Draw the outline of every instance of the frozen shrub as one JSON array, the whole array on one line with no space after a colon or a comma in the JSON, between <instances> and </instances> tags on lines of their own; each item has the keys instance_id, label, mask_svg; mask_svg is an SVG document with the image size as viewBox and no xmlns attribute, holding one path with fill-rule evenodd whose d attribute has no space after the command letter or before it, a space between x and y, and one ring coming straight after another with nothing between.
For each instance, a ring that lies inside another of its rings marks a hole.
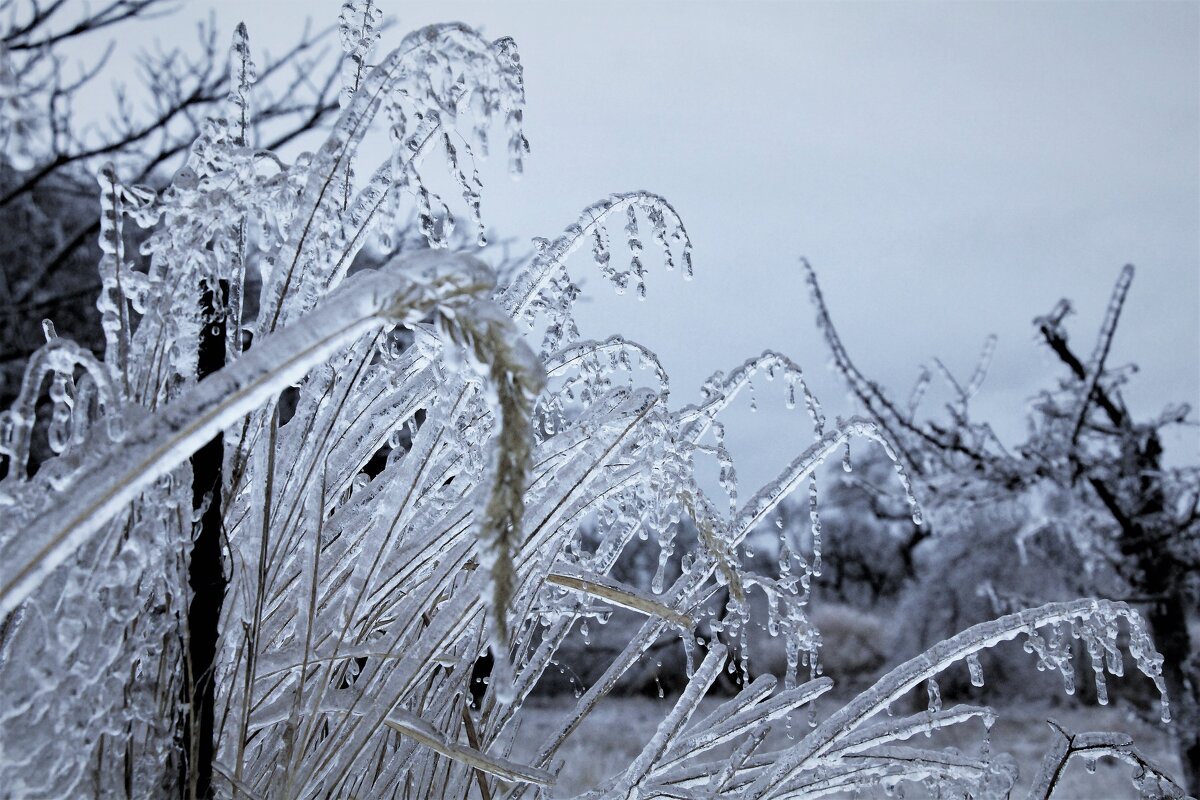
<instances>
[{"instance_id":1,"label":"frozen shrub","mask_svg":"<svg viewBox=\"0 0 1200 800\"><path fill-rule=\"evenodd\" d=\"M822 602L813 608L812 617L822 635L822 669L831 675L844 676L852 685L861 686L876 675L892 651L888 647L887 624L884 619L848 605Z\"/></svg>"},{"instance_id":2,"label":"frozen shrub","mask_svg":"<svg viewBox=\"0 0 1200 800\"><path fill-rule=\"evenodd\" d=\"M820 601L813 604L809 617L821 635L821 668L827 674L835 676L840 686L859 689L869 685L877 676L891 654L898 652L890 646L892 636L887 620L863 609L835 602ZM785 644L762 628L751 626L748 636L751 675L781 674L787 670ZM765 615L765 609L756 608L758 619Z\"/></svg>"},{"instance_id":3,"label":"frozen shrub","mask_svg":"<svg viewBox=\"0 0 1200 800\"><path fill-rule=\"evenodd\" d=\"M895 606L890 639L895 652L903 656L912 656L961 629L1017 607L1048 600L1060 600L1085 594L1077 584L1077 553L1063 551L1060 540L1048 540L1049 551L1029 542L1027 552L1021 553L1016 537L1022 512L1017 503L1009 503L1009 514L995 511L967 514L955 530L943 533L921 550L918 569L920 577L909 586ZM1001 695L1012 698L1030 698L1045 692L1045 685L1032 677L1034 665L1015 648L1005 648L988 654L981 660L989 662L987 696ZM963 690L970 686L964 674L944 682L946 688Z\"/></svg>"}]
</instances>

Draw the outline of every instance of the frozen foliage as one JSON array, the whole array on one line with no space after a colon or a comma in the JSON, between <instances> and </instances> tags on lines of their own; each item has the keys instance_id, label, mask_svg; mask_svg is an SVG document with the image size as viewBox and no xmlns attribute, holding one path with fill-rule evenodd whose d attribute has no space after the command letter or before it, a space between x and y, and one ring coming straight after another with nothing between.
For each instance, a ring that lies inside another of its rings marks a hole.
<instances>
[{"instance_id":1,"label":"frozen foliage","mask_svg":"<svg viewBox=\"0 0 1200 800\"><path fill-rule=\"evenodd\" d=\"M1162 690L1161 663L1139 615L1124 604L1090 600L1051 604L971 628L896 668L783 751L762 751L768 732L833 685L820 669L820 637L805 608L822 560L815 471L856 439L871 439L896 459L890 441L868 420L826 420L792 361L769 352L705 383L703 402L674 411L667 405L668 379L653 353L626 339L583 340L571 314L580 292L568 257L582 247L615 289L642 295L652 260L691 276L690 240L673 207L647 191L615 195L591 207L557 239L538 242L534 257L504 286L479 258L447 248L456 216L422 177L440 157L477 226L481 195L473 161L487 152L489 129L500 124L513 170L525 159L523 76L515 45L455 23L416 30L387 55L376 54L380 17L373 1L347 3L341 18L343 111L323 145L290 164L248 141L254 74L246 30L236 32L227 116L210 119L169 188L160 193L123 184L115 168L100 173L103 360L54 335L30 362L16 404L0 418L0 448L7 470L0 484L0 784L8 796L537 797L552 791L563 742L661 636L678 637L688 656L688 684L641 754L593 795L607 797L792 797L922 780L946 795L1004 796L1014 778L984 751L977 755L897 744L943 727L993 719L988 708L940 708L936 676L961 661L976 676L975 652L1020 636L1041 667L1069 674L1067 638L1084 641L1099 684L1124 670L1119 623L1134 665ZM526 764L509 758L526 699L575 624L604 624L615 606L641 615L642 625ZM781 381L791 406L802 400L814 440L768 485L745 492L723 440L722 414L734 397L764 379ZM692 722L699 702L739 649L744 674L751 591L767 598L767 629L788 643L783 676L760 675L706 718ZM781 555L778 573L758 574L739 552L750 532L800 486L810 497L811 548ZM384 246L410 200L429 249L398 253L381 268L348 275L355 255L372 235ZM648 588L626 584L609 574L620 553L643 537L654 537L663 559ZM360 181L353 160L374 120L385 120L394 150ZM889 719L889 703L926 683L930 710ZM665 570L685 515L699 532L678 573ZM696 462L711 458L720 466L722 497L711 497L695 479ZM469 680L487 650L495 661L481 703L472 704ZM152 230L139 254L127 251L123 228L131 223ZM55 457L33 464L30 441L44 434ZM584 520L596 519L596 539L583 543ZM1134 753L1114 739L1106 753ZM695 635L702 621L719 641Z\"/></svg>"}]
</instances>

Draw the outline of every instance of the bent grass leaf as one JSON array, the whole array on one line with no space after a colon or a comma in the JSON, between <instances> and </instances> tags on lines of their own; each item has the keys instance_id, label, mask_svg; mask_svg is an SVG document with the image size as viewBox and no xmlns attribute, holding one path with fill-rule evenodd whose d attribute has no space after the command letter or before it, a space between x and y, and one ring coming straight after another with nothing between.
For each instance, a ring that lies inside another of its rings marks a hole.
<instances>
[{"instance_id":1,"label":"bent grass leaf","mask_svg":"<svg viewBox=\"0 0 1200 800\"><path fill-rule=\"evenodd\" d=\"M508 781L517 781L547 786L554 784L554 776L548 772L484 753L474 748L445 740L436 728L416 716L394 712L385 722L388 727L447 757Z\"/></svg>"},{"instance_id":2,"label":"bent grass leaf","mask_svg":"<svg viewBox=\"0 0 1200 800\"><path fill-rule=\"evenodd\" d=\"M613 579L596 575L568 574L552 572L545 579L547 583L571 589L612 603L618 606L650 616L656 616L671 622L684 630L691 630L696 624L691 616L680 612L631 587L622 585Z\"/></svg>"}]
</instances>

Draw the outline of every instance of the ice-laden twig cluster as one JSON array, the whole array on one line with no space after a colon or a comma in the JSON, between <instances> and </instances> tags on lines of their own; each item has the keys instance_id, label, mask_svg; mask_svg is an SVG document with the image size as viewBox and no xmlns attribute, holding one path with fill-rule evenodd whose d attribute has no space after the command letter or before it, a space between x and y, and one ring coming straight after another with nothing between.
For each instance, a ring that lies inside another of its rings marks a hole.
<instances>
[{"instance_id":1,"label":"ice-laden twig cluster","mask_svg":"<svg viewBox=\"0 0 1200 800\"><path fill-rule=\"evenodd\" d=\"M645 750L597 793L612 797L787 797L914 779L982 792L1012 783L986 759L892 743L991 713L966 706L873 723L888 703L952 664L993 643L1028 632L1044 664L1062 670L1061 631L1071 628L1110 672L1120 668L1114 620L1128 616L1134 659L1157 680L1157 661L1138 618L1118 603L1054 604L971 629L899 668L782 752L763 751L770 728L832 685L818 674L819 635L805 616L809 585L821 568L814 471L856 436L886 443L873 424L857 419L828 424L794 363L770 352L708 382L701 403L671 411L666 374L651 351L621 338L582 340L571 313L580 291L566 268L572 251L590 246L596 267L617 289L644 296L648 269L640 232L647 224L666 265L691 274L690 241L673 207L649 192L615 195L589 208L559 239L540 242L531 261L503 288L479 259L447 250L453 216L421 180L424 158L440 149L471 216L479 215L478 179L466 177L493 121L503 121L514 169L526 152L520 60L510 39L488 42L460 23L420 29L376 61L379 16L373 2L354 2L342 13L346 92L341 116L323 146L290 164L249 144L254 70L244 27L234 37L228 118L211 120L169 188L157 195L102 172L101 298L106 347L102 360L54 335L32 360L16 404L0 418L0 511L0 785L15 796L172 795L200 752L180 752L180 729L200 712L188 700L206 680L214 685L214 793L245 798L524 796L551 792L563 743L661 635L679 635L689 654L691 681ZM523 704L580 618L605 618L614 606L646 617L624 648L525 764L511 757ZM782 379L790 406L800 392L813 426L813 442L765 486L741 499L720 416L757 375ZM688 723L736 645L745 661L750 590L769 599L768 627L789 642L784 688L762 675L699 723ZM211 510L219 516L223 593L211 672L189 675L190 557ZM738 547L790 492L807 484L812 504L812 551L783 555L778 576L756 575L742 564ZM383 269L347 276L356 254L374 233L389 247L407 196L432 249L398 254ZM609 574L622 552L653 534L661 564L649 587L627 585ZM380 111L394 143L392 154L362 181L356 181L353 156ZM699 543L678 569L667 567L683 517L694 521ZM219 436L224 459L218 475L195 473L189 456ZM724 498L711 498L694 476L697 457L718 459ZM488 648L497 662L481 704L472 705L468 682ZM225 365L198 381L202 338L224 338ZM129 220L146 229L138 257L126 250ZM580 528L589 517L599 521L599 539L585 545ZM517 331L542 326L540 356ZM694 636L702 619L726 644ZM609 233L620 227L622 255L613 254ZM709 601L724 588L724 611ZM49 452L34 451L43 430Z\"/></svg>"},{"instance_id":2,"label":"ice-laden twig cluster","mask_svg":"<svg viewBox=\"0 0 1200 800\"><path fill-rule=\"evenodd\" d=\"M1045 754L1040 768L1033 781L1029 795L1032 800L1044 800L1051 797L1063 778L1063 771L1072 758L1082 759L1088 772L1094 772L1099 759L1108 758L1127 763L1134 768L1133 784L1141 797L1177 800L1187 797L1186 792L1137 748L1128 734L1116 732L1093 732L1071 733L1053 720L1047 720L1056 735L1054 747Z\"/></svg>"},{"instance_id":3,"label":"ice-laden twig cluster","mask_svg":"<svg viewBox=\"0 0 1200 800\"><path fill-rule=\"evenodd\" d=\"M919 480L942 498L957 498L964 504L996 502L996 492L987 490L993 486L1007 486L1012 490L1027 483L1031 477L1013 461L988 424L975 422L970 418L969 405L986 378L996 346L996 337L987 336L970 378L964 382L957 379L939 358L933 360L934 369L922 368L906 402L895 400L877 383L861 372L850 357L835 326L815 272L806 259L801 262L817 317L817 325L831 353L830 366L837 373L868 416L877 423L902 464ZM948 425L923 424L918 418L919 408L931 384L934 371L943 380L952 397L945 408L950 421ZM948 514L945 527L952 528L957 524L953 514Z\"/></svg>"}]
</instances>

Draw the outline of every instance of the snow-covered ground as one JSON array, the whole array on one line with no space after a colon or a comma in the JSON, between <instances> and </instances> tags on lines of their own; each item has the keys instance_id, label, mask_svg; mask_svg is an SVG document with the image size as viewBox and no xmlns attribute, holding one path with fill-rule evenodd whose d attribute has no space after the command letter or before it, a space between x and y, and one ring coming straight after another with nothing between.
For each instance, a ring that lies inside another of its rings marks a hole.
<instances>
[{"instance_id":1,"label":"snow-covered ground","mask_svg":"<svg viewBox=\"0 0 1200 800\"><path fill-rule=\"evenodd\" d=\"M1013 707L997 707L999 717L992 731L992 752L1012 755L1021 774L1014 796L1020 797L1036 773L1042 757L1054 737L1045 720L1053 719L1070 731L1121 730L1133 736L1136 746L1170 774L1179 774L1179 765L1169 739L1168 726L1147 724L1120 707L1083 706L1065 697L1061 703L1026 704ZM632 761L673 703L670 696L660 700L641 697L608 697L558 753L565 761L557 786L557 797L570 797L594 787ZM1132 767L1109 760L1100 761L1091 775L1078 758L1072 762L1060 789L1053 795L1058 800L1116 800L1138 797L1131 783ZM525 724L513 754L518 760L538 748L573 701L569 695L531 699L525 709ZM982 726L975 722L956 731L945 731L925 743L913 741L916 746L955 746L966 752L978 752ZM793 724L798 737L808 730L807 715L799 715ZM818 700L818 714L829 713L838 698ZM706 698L695 721L719 701ZM907 786L906 797L921 797L921 793ZM783 745L782 731L775 747Z\"/></svg>"}]
</instances>

